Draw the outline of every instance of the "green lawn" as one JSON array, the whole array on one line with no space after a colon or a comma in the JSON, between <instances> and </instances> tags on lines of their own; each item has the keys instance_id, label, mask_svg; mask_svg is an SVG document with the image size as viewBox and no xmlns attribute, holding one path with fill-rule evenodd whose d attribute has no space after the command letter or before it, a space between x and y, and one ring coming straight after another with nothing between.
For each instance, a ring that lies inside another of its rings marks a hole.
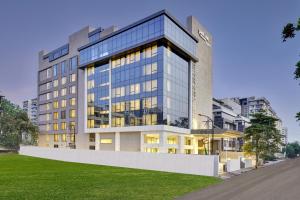
<instances>
[{"instance_id":1,"label":"green lawn","mask_svg":"<svg viewBox=\"0 0 300 200\"><path fill-rule=\"evenodd\" d=\"M20 199L33 200L64 200L68 199L73 200L113 200L126 199L133 200L137 199L148 200L161 200L170 199L201 188L220 182L220 179L211 177L189 175L152 171L94 165L64 162L37 158L12 154L0 154L0 199L7 200L16 200Z\"/></svg>"}]
</instances>

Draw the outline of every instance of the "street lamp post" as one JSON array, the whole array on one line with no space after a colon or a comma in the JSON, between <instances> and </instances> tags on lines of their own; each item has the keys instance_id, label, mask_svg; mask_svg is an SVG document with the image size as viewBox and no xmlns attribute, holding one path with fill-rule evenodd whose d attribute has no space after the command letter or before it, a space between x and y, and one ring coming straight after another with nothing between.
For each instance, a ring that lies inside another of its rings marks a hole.
<instances>
[{"instance_id":1,"label":"street lamp post","mask_svg":"<svg viewBox=\"0 0 300 200\"><path fill-rule=\"evenodd\" d=\"M212 124L212 128L211 135L212 133L211 144L211 150L210 154L213 155L214 153L214 149L213 151L214 147L214 120L209 117L209 116L201 114L198 114L199 116L206 117L208 122L209 120Z\"/></svg>"}]
</instances>

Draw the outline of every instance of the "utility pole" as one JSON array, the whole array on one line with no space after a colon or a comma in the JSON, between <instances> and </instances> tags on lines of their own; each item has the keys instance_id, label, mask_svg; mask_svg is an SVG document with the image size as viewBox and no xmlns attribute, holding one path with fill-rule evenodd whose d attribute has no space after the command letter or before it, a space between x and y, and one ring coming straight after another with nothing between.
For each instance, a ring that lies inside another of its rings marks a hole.
<instances>
[{"instance_id":1,"label":"utility pole","mask_svg":"<svg viewBox=\"0 0 300 200\"><path fill-rule=\"evenodd\" d=\"M214 120L209 117L209 116L201 114L198 114L199 116L206 117L208 122L209 120L212 124L212 128L211 132L212 136L211 141L211 150L210 155L213 155L214 153Z\"/></svg>"}]
</instances>

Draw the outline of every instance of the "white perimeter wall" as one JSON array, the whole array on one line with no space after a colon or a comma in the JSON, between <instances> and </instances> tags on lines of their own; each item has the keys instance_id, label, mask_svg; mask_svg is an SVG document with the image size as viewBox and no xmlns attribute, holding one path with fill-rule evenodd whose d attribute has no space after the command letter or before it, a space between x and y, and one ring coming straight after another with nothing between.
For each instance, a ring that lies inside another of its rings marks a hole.
<instances>
[{"instance_id":1,"label":"white perimeter wall","mask_svg":"<svg viewBox=\"0 0 300 200\"><path fill-rule=\"evenodd\" d=\"M27 146L21 146L20 149L19 154L43 158L72 162L85 163L92 164L113 166L133 168L142 169L162 171L180 173L211 176L218 176L218 156L194 155L178 154L146 153L140 152L100 151L77 149L59 149L43 147Z\"/></svg>"},{"instance_id":2,"label":"white perimeter wall","mask_svg":"<svg viewBox=\"0 0 300 200\"><path fill-rule=\"evenodd\" d=\"M228 160L227 163L227 172L231 172L235 171L240 170L240 161L241 163L240 159L230 159L232 160Z\"/></svg>"}]
</instances>

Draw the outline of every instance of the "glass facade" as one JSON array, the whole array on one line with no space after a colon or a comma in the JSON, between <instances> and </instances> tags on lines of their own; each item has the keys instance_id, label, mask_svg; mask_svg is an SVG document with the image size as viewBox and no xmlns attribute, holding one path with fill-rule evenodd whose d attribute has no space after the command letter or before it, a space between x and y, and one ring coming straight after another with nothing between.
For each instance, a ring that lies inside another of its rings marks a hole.
<instances>
[{"instance_id":1,"label":"glass facade","mask_svg":"<svg viewBox=\"0 0 300 200\"><path fill-rule=\"evenodd\" d=\"M162 106L163 96L162 98L163 90L163 52L162 47L157 48L157 44L139 51L134 52L120 58L114 59L112 62L111 80L112 88L112 127L134 126L145 125L154 125L163 123Z\"/></svg>"},{"instance_id":2,"label":"glass facade","mask_svg":"<svg viewBox=\"0 0 300 200\"><path fill-rule=\"evenodd\" d=\"M163 98L164 105L163 106L164 120L168 125L181 127L188 128L189 126L189 63L168 48L164 48L163 55L163 67L164 65L163 75L164 79Z\"/></svg>"},{"instance_id":3,"label":"glass facade","mask_svg":"<svg viewBox=\"0 0 300 200\"><path fill-rule=\"evenodd\" d=\"M110 85L109 76L109 63L102 65L98 66L94 66L87 69L87 105L88 105L87 109L88 119L87 124L88 128L104 128L109 126L109 89Z\"/></svg>"},{"instance_id":4,"label":"glass facade","mask_svg":"<svg viewBox=\"0 0 300 200\"><path fill-rule=\"evenodd\" d=\"M91 62L92 61L109 55L124 49L137 45L141 43L155 38L161 36L165 35L169 37L173 42L178 44L182 48L189 52L190 54L195 55L196 51L196 42L186 33L180 28L169 18L165 15L161 15L134 27L121 33L95 44L80 51L80 65Z\"/></svg>"},{"instance_id":5,"label":"glass facade","mask_svg":"<svg viewBox=\"0 0 300 200\"><path fill-rule=\"evenodd\" d=\"M152 43L137 50L133 50L126 52L119 56L111 58L109 63L98 65L93 64L87 67L87 78L86 82L87 90L87 128L125 127L130 126L159 125L167 125L185 128L189 128L189 61L184 58L163 41L152 41ZM80 64L84 64L119 51L124 50L141 43L160 36L165 36L181 49L188 51L192 55L196 55L196 41L179 27L167 15L161 15L114 36L95 44L80 51Z\"/></svg>"},{"instance_id":6,"label":"glass facade","mask_svg":"<svg viewBox=\"0 0 300 200\"><path fill-rule=\"evenodd\" d=\"M102 65L87 68L87 128L104 128L109 127L110 116L109 112L110 99L111 101L111 127L139 126L144 125L162 125L162 124L186 128L189 128L189 66L188 62L169 49L161 45L155 44L151 46L111 60L111 69L109 68L109 63ZM109 73L111 71L111 82L109 79Z\"/></svg>"}]
</instances>

